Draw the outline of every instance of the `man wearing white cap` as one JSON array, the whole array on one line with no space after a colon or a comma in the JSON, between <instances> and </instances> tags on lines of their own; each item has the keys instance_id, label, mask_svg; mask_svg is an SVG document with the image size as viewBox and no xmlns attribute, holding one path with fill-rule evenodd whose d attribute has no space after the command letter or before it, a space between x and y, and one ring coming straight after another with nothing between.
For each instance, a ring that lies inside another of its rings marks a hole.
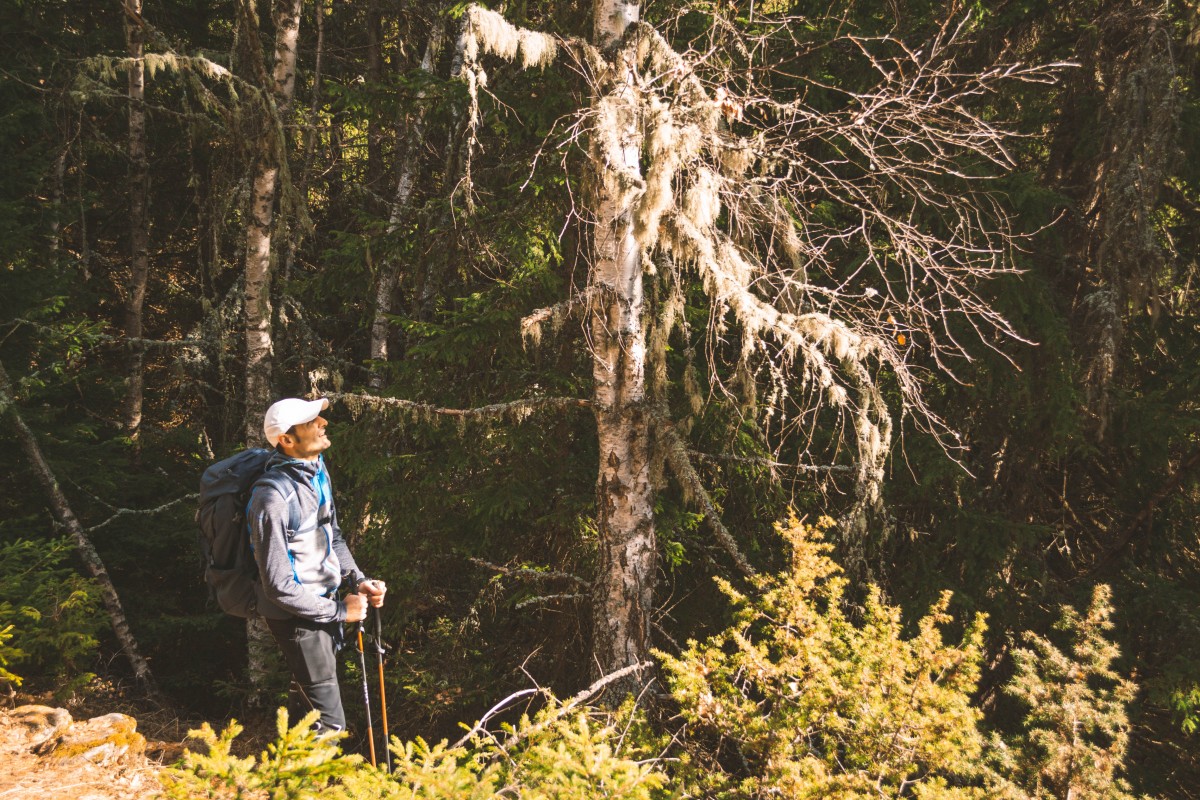
<instances>
[{"instance_id":1,"label":"man wearing white cap","mask_svg":"<svg viewBox=\"0 0 1200 800\"><path fill-rule=\"evenodd\" d=\"M311 401L288 397L273 404L264 417L264 435L276 451L269 459L263 476L254 486L248 508L250 539L259 572L257 612L265 619L294 677L289 694L293 713L320 712L319 729L343 730L346 726L336 671L336 653L342 642L342 623L363 621L368 605L382 607L387 586L381 581L366 579L351 555L338 525L330 478L321 453L331 445L326 431L328 423L320 414L330 406L326 398ZM353 591L339 600L338 589L345 583Z\"/></svg>"}]
</instances>

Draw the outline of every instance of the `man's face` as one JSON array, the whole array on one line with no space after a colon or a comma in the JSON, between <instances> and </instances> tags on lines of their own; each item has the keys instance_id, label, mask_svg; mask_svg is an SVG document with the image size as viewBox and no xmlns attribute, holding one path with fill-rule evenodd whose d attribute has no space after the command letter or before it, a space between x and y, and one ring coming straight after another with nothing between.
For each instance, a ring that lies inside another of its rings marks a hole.
<instances>
[{"instance_id":1,"label":"man's face","mask_svg":"<svg viewBox=\"0 0 1200 800\"><path fill-rule=\"evenodd\" d=\"M319 454L329 447L331 443L326 433L328 422L322 416L317 416L314 420L294 426L289 432L282 434L279 438L280 449L289 457L305 460L315 459Z\"/></svg>"}]
</instances>

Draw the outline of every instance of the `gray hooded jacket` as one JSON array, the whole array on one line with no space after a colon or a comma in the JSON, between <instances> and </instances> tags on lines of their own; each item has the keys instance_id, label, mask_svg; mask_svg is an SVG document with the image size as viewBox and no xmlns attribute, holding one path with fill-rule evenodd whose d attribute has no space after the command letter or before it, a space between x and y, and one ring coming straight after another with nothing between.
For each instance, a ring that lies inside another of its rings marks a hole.
<instances>
[{"instance_id":1,"label":"gray hooded jacket","mask_svg":"<svg viewBox=\"0 0 1200 800\"><path fill-rule=\"evenodd\" d=\"M268 461L266 471L253 488L247 514L251 544L261 579L257 586L257 612L264 617L279 619L298 617L316 622L345 621L346 606L337 597L338 587L345 581L356 587L364 578L346 545L337 522L331 482L322 457L312 461L298 460L277 452Z\"/></svg>"}]
</instances>

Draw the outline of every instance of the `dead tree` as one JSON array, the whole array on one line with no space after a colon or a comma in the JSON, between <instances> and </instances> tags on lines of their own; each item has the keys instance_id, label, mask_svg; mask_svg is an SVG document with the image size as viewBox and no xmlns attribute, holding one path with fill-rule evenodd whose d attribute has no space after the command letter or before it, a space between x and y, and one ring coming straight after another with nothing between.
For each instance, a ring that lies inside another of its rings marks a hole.
<instances>
[{"instance_id":1,"label":"dead tree","mask_svg":"<svg viewBox=\"0 0 1200 800\"><path fill-rule=\"evenodd\" d=\"M594 0L594 32L588 42L517 29L495 12L474 5L465 14L459 75L469 89L473 142L488 55L538 68L564 62L586 79L591 97L572 125L590 173L586 213L591 261L586 289L556 307L535 312L522 323L527 338L538 340L545 325L557 330L571 314L581 318L593 357L593 406L600 448L597 483L598 564L592 587L593 665L603 675L647 660L658 556L653 514L658 468L664 460L688 497L704 512L720 543L744 571L750 570L696 472L653 383L664 364L667 336L682 321L683 285L702 284L711 304L711 340L736 340L744 394L764 374L771 390L758 412L775 425L786 410L846 426L856 449L857 511L845 519L845 536L862 538L868 509L877 505L896 413L909 416L952 448L954 436L922 398L919 361L953 375L955 362L971 358L967 335L990 347L1020 336L980 293L981 282L1010 271L1014 243L1000 200L989 191L986 178L1011 166L1004 129L971 110L976 101L1007 81L1050 82L1057 67L997 66L981 71L960 71L954 58L959 27L949 23L919 50L892 38L844 36L837 45L873 71L874 84L856 92L814 82L782 99L769 86L772 65L719 57L723 47L747 55L788 36L792 20L781 16L756 18L757 41L739 40L732 22L720 28L729 35L702 52L678 51L663 34L641 20L638 2ZM890 409L879 386L882 372L899 390L899 407ZM653 281L665 302L651 315L645 289ZM826 95L820 108L805 102L806 89ZM636 689L645 679L630 675L619 688Z\"/></svg>"}]
</instances>

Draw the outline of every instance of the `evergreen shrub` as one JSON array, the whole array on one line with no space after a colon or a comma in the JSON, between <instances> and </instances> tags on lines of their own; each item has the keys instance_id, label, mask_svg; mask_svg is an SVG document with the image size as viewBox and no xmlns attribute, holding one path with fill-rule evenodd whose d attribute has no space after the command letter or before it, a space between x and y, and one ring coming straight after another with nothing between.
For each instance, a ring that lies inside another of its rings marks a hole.
<instances>
[{"instance_id":1,"label":"evergreen shrub","mask_svg":"<svg viewBox=\"0 0 1200 800\"><path fill-rule=\"evenodd\" d=\"M33 683L46 682L61 696L71 695L95 677L89 670L98 652L98 636L107 624L101 609L99 590L93 581L78 574L68 563L73 549L66 540L38 541L19 539L0 545L0 563L5 564L0 576L0 630L12 628L13 644L0 644L0 657L21 668L22 675ZM0 680L6 680L4 673L0 671ZM7 663L0 658L0 667Z\"/></svg>"},{"instance_id":2,"label":"evergreen shrub","mask_svg":"<svg viewBox=\"0 0 1200 800\"><path fill-rule=\"evenodd\" d=\"M720 582L735 611L730 627L675 656L659 653L677 722L671 736L657 732L632 699L612 713L585 706L582 697L563 703L546 693L541 709L491 733L479 722L459 743L392 740L393 773L364 767L361 757L340 755L336 738L308 731L311 716L289 729L285 710L279 711L279 739L258 757L240 759L230 754L237 723L218 736L207 726L197 733L209 752L189 755L166 778L170 798L404 798L479 800L605 797L638 800L683 796L733 800L771 798L864 800L885 797L931 800L1132 800L1131 788L1121 779L1128 740L1127 705L1134 699L1135 685L1114 669L1118 649L1107 639L1112 611L1108 586L1098 586L1085 614L1064 607L1058 628L1066 648L1030 633L1014 655L1015 675L1006 690L1026 709L1020 731L1004 736L988 730L976 697L983 659L984 619L955 620L947 592L913 625L872 586L861 608L847 600L847 584L823 535L833 522L824 517L816 526L792 519L776 528L790 546L790 567L780 574L754 577L750 593Z\"/></svg>"}]
</instances>

